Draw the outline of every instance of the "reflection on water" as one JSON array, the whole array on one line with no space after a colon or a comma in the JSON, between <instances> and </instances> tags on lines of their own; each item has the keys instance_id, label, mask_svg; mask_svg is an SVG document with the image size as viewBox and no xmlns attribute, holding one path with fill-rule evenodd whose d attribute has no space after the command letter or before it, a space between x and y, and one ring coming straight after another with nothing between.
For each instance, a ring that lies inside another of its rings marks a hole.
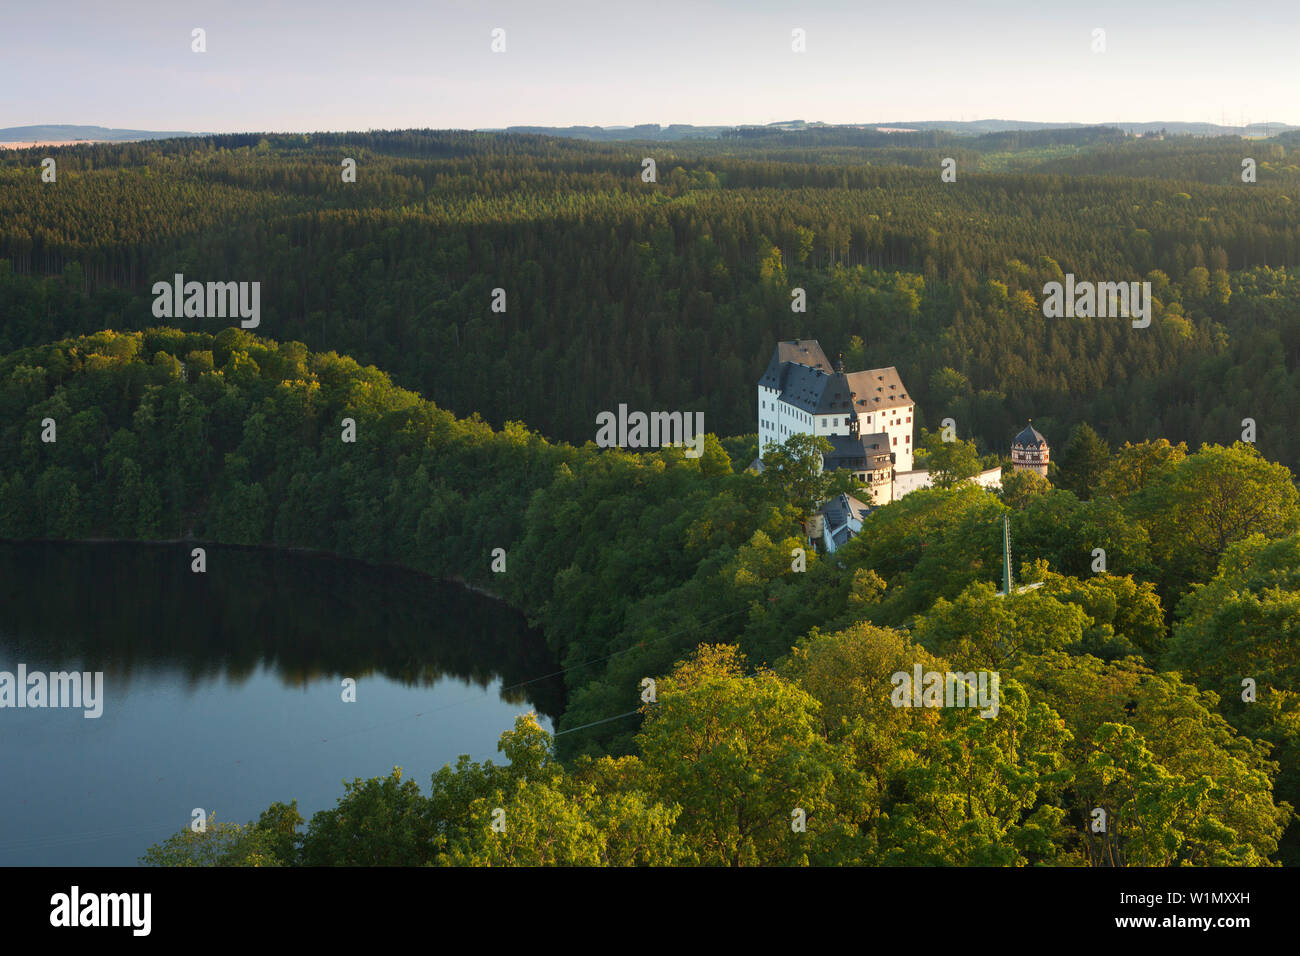
<instances>
[{"instance_id":1,"label":"reflection on water","mask_svg":"<svg viewBox=\"0 0 1300 956\"><path fill-rule=\"evenodd\" d=\"M333 804L342 791L341 779L385 774L398 764L427 790L429 774L461 753L497 760L496 741L517 715L535 709L546 727L565 703L556 665L539 636L515 613L488 598L405 571L294 553L208 546L206 574L190 572L189 546L50 544L0 545L0 671L88 670L105 672L104 714L87 720L80 710L0 709L0 864L131 864L147 845L187 825L192 807L215 811L217 818L245 822L274 800L297 798L304 816ZM356 703L341 701L344 677L357 680Z\"/></svg>"}]
</instances>

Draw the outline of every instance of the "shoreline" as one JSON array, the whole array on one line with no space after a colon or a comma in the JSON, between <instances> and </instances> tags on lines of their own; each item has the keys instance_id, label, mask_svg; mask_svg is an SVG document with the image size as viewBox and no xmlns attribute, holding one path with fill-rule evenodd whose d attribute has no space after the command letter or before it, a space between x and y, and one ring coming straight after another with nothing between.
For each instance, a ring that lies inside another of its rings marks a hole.
<instances>
[{"instance_id":1,"label":"shoreline","mask_svg":"<svg viewBox=\"0 0 1300 956\"><path fill-rule=\"evenodd\" d=\"M16 539L0 537L0 544L65 544L74 545L125 544L163 546L185 545L271 552L281 552L355 562L375 568L388 568L422 576L439 584L451 584L498 602L527 618L529 612L511 603L506 597L483 586L471 582L459 575L436 577L427 571L404 564L373 561L334 551L297 546L279 545L249 545L214 541L196 538L152 539L100 537L71 539L55 538L38 538Z\"/></svg>"}]
</instances>

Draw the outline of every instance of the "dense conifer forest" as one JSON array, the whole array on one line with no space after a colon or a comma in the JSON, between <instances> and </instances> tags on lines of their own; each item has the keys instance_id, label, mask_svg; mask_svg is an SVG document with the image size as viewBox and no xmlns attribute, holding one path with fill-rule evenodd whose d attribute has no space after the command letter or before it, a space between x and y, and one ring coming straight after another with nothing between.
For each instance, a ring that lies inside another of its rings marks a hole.
<instances>
[{"instance_id":1,"label":"dense conifer forest","mask_svg":"<svg viewBox=\"0 0 1300 956\"><path fill-rule=\"evenodd\" d=\"M418 131L278 136L241 135L12 152L0 159L0 352L106 327L141 330L154 326L152 284L178 273L197 281L261 281L261 334L349 354L462 416L477 413L495 426L517 418L553 438L581 443L594 436L594 412L618 405L701 410L710 431L729 436L754 430L753 386L778 338L819 338L828 353L865 366L898 365L929 429L950 415L983 452L1002 452L1029 416L1055 439L1085 420L1113 445L1150 439L1232 442L1246 416L1258 420L1260 451L1291 466L1300 463L1300 440L1279 410L1297 407L1300 301L1293 270L1300 258L1300 155L1294 142L1134 138L1100 129L988 134L981 137L841 131L772 132L685 143L590 143L528 135ZM1042 286L1066 273L1104 281L1150 280L1156 305L1150 329L1094 319L1043 319ZM41 183L38 160L48 152L59 162L57 183ZM955 158L958 181L940 182L940 161ZM1257 183L1241 182L1242 158L1256 160ZM356 183L341 181L342 158L357 160ZM807 290L807 312L790 311L795 286ZM644 157L656 159L657 183L641 181ZM491 310L496 288L505 290L505 312ZM195 327L216 332L222 320L192 320Z\"/></svg>"},{"instance_id":2,"label":"dense conifer forest","mask_svg":"<svg viewBox=\"0 0 1300 956\"><path fill-rule=\"evenodd\" d=\"M552 737L526 717L501 738L506 764L462 762L434 773L429 790L403 774L349 784L337 807L302 821L294 804L273 804L259 820L182 832L145 854L153 864L721 864L1255 865L1300 862L1300 681L1299 437L1289 428L1300 348L1300 170L1294 143L1130 138L1109 130L984 136L780 134L649 145L431 131L205 138L56 149L58 182L40 183L38 150L0 159L0 539L120 537L221 542L316 548L481 584L530 616L562 663L568 703ZM936 486L875 510L847 546L793 569L792 551L804 544L798 468L754 474L754 385L778 338L815 337L852 367L895 365L915 396ZM674 447L642 455L593 445L595 413L624 401L643 408L702 409L709 435L698 459ZM150 287L178 272L197 280L262 282L262 323L250 333L221 320L156 319ZM1149 329L1112 319L1044 319L1041 287L1067 273L1104 281L1150 280L1156 301ZM1000 672L1001 712L991 721L972 708L894 706L890 674L926 669ZM1028 416L1053 442L1050 479L1011 471L996 494L964 480L983 456L1000 457ZM1017 583L1042 586L1000 596L1003 517L1009 520ZM941 418L956 419L961 442L933 440ZM1242 156L1258 160L1258 183L1240 182ZM791 313L791 287L807 289L808 312ZM357 159L357 183L340 182L341 158ZM940 160L957 158L958 181L940 182ZM641 181L644 156L656 158L658 183ZM1257 442L1241 442L1244 417L1257 420ZM490 829L497 808L513 822L505 835ZM492 289L506 289L507 311L491 311ZM1099 807L1112 823L1103 833L1089 827Z\"/></svg>"}]
</instances>

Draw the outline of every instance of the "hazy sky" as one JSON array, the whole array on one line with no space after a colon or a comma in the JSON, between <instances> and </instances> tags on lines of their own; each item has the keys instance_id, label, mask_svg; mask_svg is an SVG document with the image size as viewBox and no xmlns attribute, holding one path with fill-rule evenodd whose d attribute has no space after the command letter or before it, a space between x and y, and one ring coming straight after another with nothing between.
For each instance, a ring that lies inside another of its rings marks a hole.
<instances>
[{"instance_id":1,"label":"hazy sky","mask_svg":"<svg viewBox=\"0 0 1300 956\"><path fill-rule=\"evenodd\" d=\"M1054 0L909 0L794 3L769 0L530 0L526 2L293 0L0 0L0 127L46 123L94 124L127 128L213 131L664 123L729 124L801 119L840 123L993 118L1065 122L1138 121L1300 122L1300 0L1173 0L1077 3ZM191 53L191 30L206 29L207 53ZM791 52L791 30L806 30L806 53ZM491 52L492 29L505 29L506 53ZM1106 51L1093 53L1093 29L1105 30Z\"/></svg>"}]
</instances>

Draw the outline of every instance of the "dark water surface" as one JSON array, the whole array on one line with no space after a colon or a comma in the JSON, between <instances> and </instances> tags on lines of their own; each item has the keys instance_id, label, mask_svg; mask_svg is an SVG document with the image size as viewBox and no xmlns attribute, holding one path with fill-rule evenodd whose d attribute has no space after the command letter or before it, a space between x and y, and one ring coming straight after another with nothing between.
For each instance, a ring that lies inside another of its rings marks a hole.
<instances>
[{"instance_id":1,"label":"dark water surface","mask_svg":"<svg viewBox=\"0 0 1300 956\"><path fill-rule=\"evenodd\" d=\"M148 846L189 825L192 809L200 807L224 821L247 822L273 801L297 798L302 816L335 805L345 778L385 775L398 765L427 792L430 774L462 753L502 762L495 743L517 715L535 709L547 730L563 705L562 687L555 677L515 686L558 670L542 639L520 616L491 599L405 571L312 555L208 546L206 574L191 573L190 545L0 544L0 672L103 671L103 716L88 720L81 709L0 707L0 865L132 865ZM356 703L341 701L344 677L356 680Z\"/></svg>"}]
</instances>

